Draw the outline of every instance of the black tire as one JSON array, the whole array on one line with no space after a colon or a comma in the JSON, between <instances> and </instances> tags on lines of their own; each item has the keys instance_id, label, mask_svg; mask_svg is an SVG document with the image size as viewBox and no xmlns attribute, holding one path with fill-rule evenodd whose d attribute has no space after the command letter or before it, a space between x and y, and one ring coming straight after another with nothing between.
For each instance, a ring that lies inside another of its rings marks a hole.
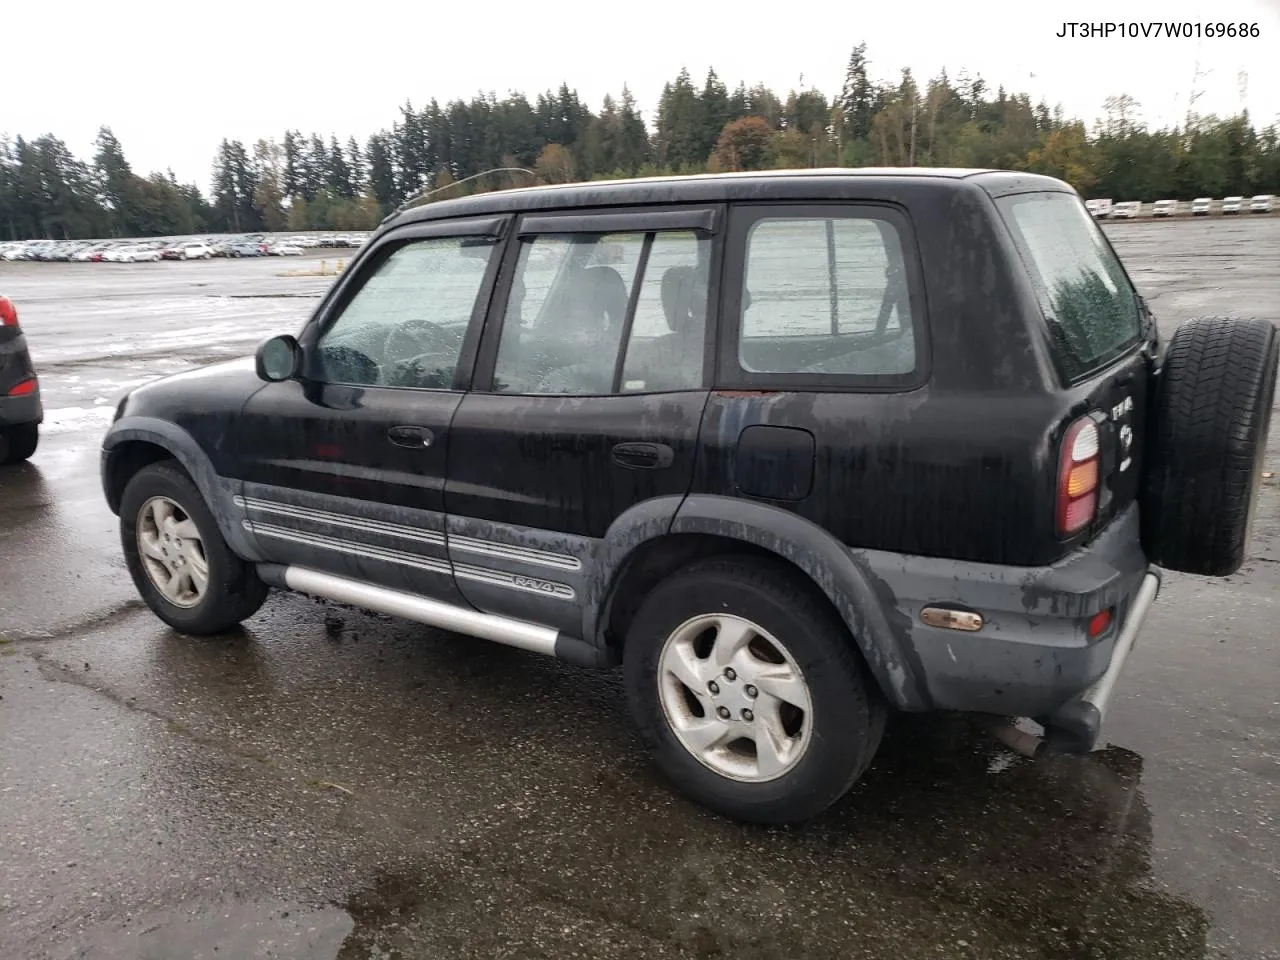
<instances>
[{"instance_id":1,"label":"black tire","mask_svg":"<svg viewBox=\"0 0 1280 960\"><path fill-rule=\"evenodd\" d=\"M1280 336L1270 322L1259 320L1212 317L1188 321L1176 331L1167 348L1149 422L1147 464L1142 503L1143 544L1152 562L1167 569L1206 576L1227 576L1237 571L1244 561L1258 495L1280 359Z\"/></svg>"},{"instance_id":2,"label":"black tire","mask_svg":"<svg viewBox=\"0 0 1280 960\"><path fill-rule=\"evenodd\" d=\"M695 562L662 581L645 597L626 633L624 675L630 710L643 738L655 752L657 763L669 779L688 796L716 812L740 821L773 824L810 820L840 799L869 766L883 734L888 709L845 627L817 590L785 564L755 557L722 557ZM743 617L778 639L796 663L806 682L812 704L810 742L792 767L776 779L745 783L713 770L682 745L667 718L660 690L659 660L668 638L693 617L716 614Z\"/></svg>"},{"instance_id":3,"label":"black tire","mask_svg":"<svg viewBox=\"0 0 1280 960\"><path fill-rule=\"evenodd\" d=\"M38 445L39 434L38 423L16 425L6 428L0 428L0 466L12 465L26 461L35 453Z\"/></svg>"},{"instance_id":4,"label":"black tire","mask_svg":"<svg viewBox=\"0 0 1280 960\"><path fill-rule=\"evenodd\" d=\"M162 461L143 467L128 481L121 500L120 515L121 541L125 560L139 594L156 616L179 632L194 635L216 634L229 630L254 614L264 604L269 588L258 576L253 566L231 552L198 488L175 461ZM184 607L169 601L157 587L146 570L139 549L137 526L139 515L146 503L154 497L163 497L173 502L195 525L199 533L208 570L208 585L202 598L194 606Z\"/></svg>"}]
</instances>

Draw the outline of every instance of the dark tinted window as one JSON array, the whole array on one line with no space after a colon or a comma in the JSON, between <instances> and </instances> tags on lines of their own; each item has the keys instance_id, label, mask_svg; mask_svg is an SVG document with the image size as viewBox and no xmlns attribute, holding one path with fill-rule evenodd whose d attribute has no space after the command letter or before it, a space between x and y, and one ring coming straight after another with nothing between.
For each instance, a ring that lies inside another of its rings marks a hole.
<instances>
[{"instance_id":1,"label":"dark tinted window","mask_svg":"<svg viewBox=\"0 0 1280 960\"><path fill-rule=\"evenodd\" d=\"M1062 193L1041 193L1002 198L997 203L1034 278L1063 373L1071 380L1119 355L1141 335L1141 320L1134 290L1097 224L1077 197Z\"/></svg>"}]
</instances>

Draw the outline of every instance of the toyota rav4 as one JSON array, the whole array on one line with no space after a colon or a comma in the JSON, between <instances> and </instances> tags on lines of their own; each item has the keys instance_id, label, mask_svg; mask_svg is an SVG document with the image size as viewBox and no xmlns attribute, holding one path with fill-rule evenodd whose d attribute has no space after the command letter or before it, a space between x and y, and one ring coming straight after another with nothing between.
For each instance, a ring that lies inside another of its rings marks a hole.
<instances>
[{"instance_id":1,"label":"toyota rav4","mask_svg":"<svg viewBox=\"0 0 1280 960\"><path fill-rule=\"evenodd\" d=\"M222 632L254 614L275 586L598 667L622 666L631 711L663 770L688 794L721 813L758 823L808 819L837 800L872 762L889 711L963 711L1036 720L1065 749L1090 750L1126 659L1160 586L1160 568L1222 576L1241 566L1257 493L1277 368L1277 331L1267 322L1217 317L1187 322L1163 344L1149 310L1077 193L1057 179L994 170L775 171L517 189L409 207L388 218L298 332L268 339L252 357L162 379L125 396L102 446L102 480L135 585L156 616L188 635Z\"/></svg>"}]
</instances>

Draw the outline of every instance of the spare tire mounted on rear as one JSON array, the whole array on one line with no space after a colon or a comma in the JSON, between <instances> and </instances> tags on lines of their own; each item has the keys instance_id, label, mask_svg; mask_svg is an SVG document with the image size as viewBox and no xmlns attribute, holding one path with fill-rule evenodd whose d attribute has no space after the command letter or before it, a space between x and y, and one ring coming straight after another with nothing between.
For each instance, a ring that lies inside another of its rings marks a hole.
<instances>
[{"instance_id":1,"label":"spare tire mounted on rear","mask_svg":"<svg viewBox=\"0 0 1280 960\"><path fill-rule=\"evenodd\" d=\"M1262 320L1209 317L1191 320L1177 329L1168 346L1157 382L1141 510L1144 546L1152 562L1168 569L1199 575L1227 576L1243 564L1258 496L1280 358L1280 335L1272 324Z\"/></svg>"}]
</instances>

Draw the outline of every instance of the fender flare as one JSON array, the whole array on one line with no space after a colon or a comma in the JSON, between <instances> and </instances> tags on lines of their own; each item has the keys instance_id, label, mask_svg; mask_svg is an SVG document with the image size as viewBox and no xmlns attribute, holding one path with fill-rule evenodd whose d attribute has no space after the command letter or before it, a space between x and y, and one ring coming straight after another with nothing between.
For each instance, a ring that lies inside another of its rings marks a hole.
<instances>
[{"instance_id":1,"label":"fender flare","mask_svg":"<svg viewBox=\"0 0 1280 960\"><path fill-rule=\"evenodd\" d=\"M902 710L926 710L931 704L910 639L910 619L900 609L890 587L851 551L822 528L799 515L765 503L719 496L697 494L686 497L662 497L639 504L618 517L608 530L598 550L584 610L584 637L596 638L608 593L630 555L642 544L665 534L705 534L737 540L767 550L801 569L830 600L856 642L870 670L890 704Z\"/></svg>"},{"instance_id":2,"label":"fender flare","mask_svg":"<svg viewBox=\"0 0 1280 960\"><path fill-rule=\"evenodd\" d=\"M129 442L143 442L163 448L175 458L192 479L214 517L220 532L232 551L243 559L256 562L263 559L241 522L243 518L234 505L233 499L239 488L239 481L221 477L216 472L209 458L190 434L177 424L157 418L126 416L112 424L103 440L100 466L103 491L113 512L118 514L119 504L110 501L109 482L115 454Z\"/></svg>"}]
</instances>

